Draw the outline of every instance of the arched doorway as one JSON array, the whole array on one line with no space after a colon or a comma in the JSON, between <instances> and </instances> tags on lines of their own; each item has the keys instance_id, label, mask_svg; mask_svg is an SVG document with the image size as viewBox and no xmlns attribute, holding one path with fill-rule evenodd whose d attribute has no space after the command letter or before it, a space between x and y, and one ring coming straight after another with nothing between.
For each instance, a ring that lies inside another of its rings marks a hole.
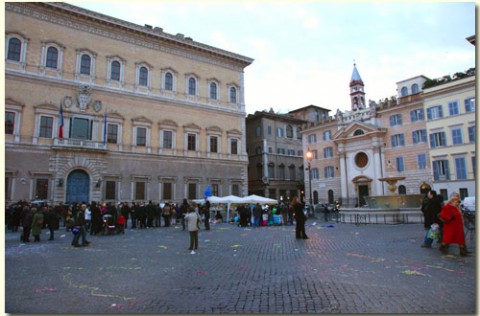
<instances>
[{"instance_id":1,"label":"arched doorway","mask_svg":"<svg viewBox=\"0 0 480 316\"><path fill-rule=\"evenodd\" d=\"M334 194L333 190L329 189L331 190L328 190L328 202L329 204L333 204L334 202Z\"/></svg>"},{"instance_id":2,"label":"arched doorway","mask_svg":"<svg viewBox=\"0 0 480 316\"><path fill-rule=\"evenodd\" d=\"M405 195L406 193L406 187L404 185L400 185L398 189L399 196L400 195Z\"/></svg>"},{"instance_id":3,"label":"arched doorway","mask_svg":"<svg viewBox=\"0 0 480 316\"><path fill-rule=\"evenodd\" d=\"M74 170L68 175L67 180L67 186L66 203L85 202L89 203L90 197L89 199L90 183L90 177L85 171L81 170Z\"/></svg>"},{"instance_id":4,"label":"arched doorway","mask_svg":"<svg viewBox=\"0 0 480 316\"><path fill-rule=\"evenodd\" d=\"M317 191L314 191L313 194L313 204L315 205L319 203L319 196Z\"/></svg>"},{"instance_id":5,"label":"arched doorway","mask_svg":"<svg viewBox=\"0 0 480 316\"><path fill-rule=\"evenodd\" d=\"M360 206L366 205L366 201L365 197L369 196L370 188L370 184L373 180L363 175L362 176L358 176L352 179L352 181L355 185L357 187L355 187L357 194L357 204L356 202L357 207L362 207Z\"/></svg>"}]
</instances>

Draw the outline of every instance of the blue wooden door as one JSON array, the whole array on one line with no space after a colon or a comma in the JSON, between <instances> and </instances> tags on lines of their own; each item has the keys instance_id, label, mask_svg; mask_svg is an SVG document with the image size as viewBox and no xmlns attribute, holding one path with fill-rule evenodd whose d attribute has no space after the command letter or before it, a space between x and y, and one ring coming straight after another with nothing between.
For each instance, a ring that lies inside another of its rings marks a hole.
<instances>
[{"instance_id":1,"label":"blue wooden door","mask_svg":"<svg viewBox=\"0 0 480 316\"><path fill-rule=\"evenodd\" d=\"M70 173L67 179L67 188L66 203L83 202L89 203L89 175L85 171L77 170Z\"/></svg>"}]
</instances>

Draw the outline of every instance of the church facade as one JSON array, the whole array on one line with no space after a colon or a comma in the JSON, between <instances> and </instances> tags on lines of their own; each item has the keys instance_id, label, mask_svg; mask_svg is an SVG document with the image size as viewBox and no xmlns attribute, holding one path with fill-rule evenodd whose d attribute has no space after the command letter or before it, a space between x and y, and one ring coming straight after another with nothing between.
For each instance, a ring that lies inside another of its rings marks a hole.
<instances>
[{"instance_id":1,"label":"church facade","mask_svg":"<svg viewBox=\"0 0 480 316\"><path fill-rule=\"evenodd\" d=\"M252 63L253 59L197 42L181 34L168 34L161 27L141 26L64 3L12 3L5 3L5 197L7 202L37 198L55 202L102 201L180 201L184 198L203 198L203 193L208 185L214 195L247 195L247 161L245 136L244 69Z\"/></svg>"},{"instance_id":2,"label":"church facade","mask_svg":"<svg viewBox=\"0 0 480 316\"><path fill-rule=\"evenodd\" d=\"M350 83L351 110L343 112L338 111L335 115L309 122L303 125L303 152L311 151L313 155L310 174L311 180L311 189L308 180L308 169L305 170L305 192L312 190L313 204L339 201L346 206L361 206L366 204L365 197L404 194L422 194L431 189L435 189L445 198L454 191L461 192L462 197L476 194L473 184L475 171L474 123L474 77L449 83L450 87L430 89L425 93L422 89L427 77L419 76L397 82L398 96L377 103L372 101L367 105L365 101L366 88L355 64ZM448 121L448 139L442 138L437 145L439 126ZM439 106L445 109L443 120L433 122L440 117L431 115ZM452 133L456 133L458 145L454 143ZM448 112L452 105L456 105L453 112ZM447 162L445 159L446 151L449 152ZM453 167L448 170L448 160ZM470 135L461 139L459 135ZM304 156L305 166L307 162Z\"/></svg>"}]
</instances>

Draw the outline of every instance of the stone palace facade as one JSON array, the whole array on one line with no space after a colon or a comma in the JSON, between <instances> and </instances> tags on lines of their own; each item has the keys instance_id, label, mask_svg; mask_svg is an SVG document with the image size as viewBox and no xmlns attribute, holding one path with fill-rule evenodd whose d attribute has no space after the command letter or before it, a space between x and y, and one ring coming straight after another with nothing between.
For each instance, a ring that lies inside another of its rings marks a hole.
<instances>
[{"instance_id":1,"label":"stone palace facade","mask_svg":"<svg viewBox=\"0 0 480 316\"><path fill-rule=\"evenodd\" d=\"M254 61L250 58L203 44L181 34L167 34L160 27L142 26L63 3L5 2L5 201L38 198L55 202L100 201L180 201L184 198L202 198L207 185L214 195L247 195L247 166L244 91L244 69Z\"/></svg>"}]
</instances>

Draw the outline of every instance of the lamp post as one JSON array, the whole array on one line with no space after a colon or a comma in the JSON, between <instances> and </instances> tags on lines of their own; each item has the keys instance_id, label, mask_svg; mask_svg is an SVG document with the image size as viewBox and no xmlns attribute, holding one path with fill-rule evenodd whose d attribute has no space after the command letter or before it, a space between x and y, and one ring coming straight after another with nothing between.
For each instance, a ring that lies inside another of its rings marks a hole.
<instances>
[{"instance_id":1,"label":"lamp post","mask_svg":"<svg viewBox=\"0 0 480 316\"><path fill-rule=\"evenodd\" d=\"M306 153L306 157L308 164L308 170L309 188L309 203L310 209L308 213L309 215L312 214L313 206L312 191L311 178L311 163L313 156L313 154L309 147Z\"/></svg>"}]
</instances>

